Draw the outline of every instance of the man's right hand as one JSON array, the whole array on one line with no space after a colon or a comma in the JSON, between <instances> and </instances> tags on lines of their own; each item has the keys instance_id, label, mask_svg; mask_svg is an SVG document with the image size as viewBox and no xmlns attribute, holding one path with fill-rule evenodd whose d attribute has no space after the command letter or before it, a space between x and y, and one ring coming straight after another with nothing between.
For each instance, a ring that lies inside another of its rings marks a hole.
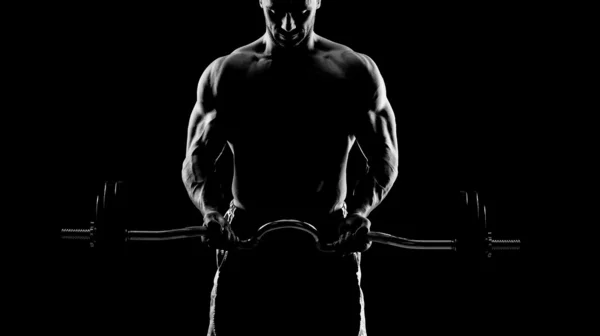
<instances>
[{"instance_id":1,"label":"man's right hand","mask_svg":"<svg viewBox=\"0 0 600 336\"><path fill-rule=\"evenodd\" d=\"M210 212L205 215L203 224L207 229L207 234L201 238L203 243L207 243L210 248L226 250L233 249L239 241L239 239L234 233L229 224L221 214L217 212Z\"/></svg>"}]
</instances>

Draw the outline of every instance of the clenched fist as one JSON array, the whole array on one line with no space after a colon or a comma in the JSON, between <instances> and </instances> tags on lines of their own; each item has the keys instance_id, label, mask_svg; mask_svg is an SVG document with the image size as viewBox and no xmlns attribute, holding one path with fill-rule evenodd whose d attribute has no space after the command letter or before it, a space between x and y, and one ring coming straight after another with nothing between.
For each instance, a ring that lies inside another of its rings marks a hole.
<instances>
[{"instance_id":1,"label":"clenched fist","mask_svg":"<svg viewBox=\"0 0 600 336\"><path fill-rule=\"evenodd\" d=\"M343 253L360 252L364 252L369 249L372 244L368 239L367 235L370 231L371 222L367 218L357 214L350 214L345 218L343 219L338 228L339 236L338 240L334 242L334 245L338 251Z\"/></svg>"},{"instance_id":2,"label":"clenched fist","mask_svg":"<svg viewBox=\"0 0 600 336\"><path fill-rule=\"evenodd\" d=\"M205 215L203 225L208 228L206 235L202 237L202 242L207 244L210 248L226 250L233 249L239 241L239 239L234 233L229 224L221 214L217 212L210 212Z\"/></svg>"}]
</instances>

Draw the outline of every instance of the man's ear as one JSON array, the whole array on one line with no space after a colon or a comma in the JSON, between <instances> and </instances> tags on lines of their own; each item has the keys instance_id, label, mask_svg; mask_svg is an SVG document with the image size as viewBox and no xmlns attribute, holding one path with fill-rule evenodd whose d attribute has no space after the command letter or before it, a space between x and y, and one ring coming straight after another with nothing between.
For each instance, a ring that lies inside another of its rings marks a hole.
<instances>
[{"instance_id":1,"label":"man's ear","mask_svg":"<svg viewBox=\"0 0 600 336\"><path fill-rule=\"evenodd\" d=\"M261 0L259 0L259 5L262 9L263 7L263 1Z\"/></svg>"},{"instance_id":2,"label":"man's ear","mask_svg":"<svg viewBox=\"0 0 600 336\"><path fill-rule=\"evenodd\" d=\"M317 7L315 8L319 9L321 6L321 0L317 0Z\"/></svg>"}]
</instances>

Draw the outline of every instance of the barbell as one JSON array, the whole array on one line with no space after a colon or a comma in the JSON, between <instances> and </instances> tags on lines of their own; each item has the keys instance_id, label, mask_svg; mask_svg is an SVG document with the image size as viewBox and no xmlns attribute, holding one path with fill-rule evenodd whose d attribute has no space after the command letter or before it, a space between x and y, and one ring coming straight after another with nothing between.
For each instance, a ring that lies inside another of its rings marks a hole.
<instances>
[{"instance_id":1,"label":"barbell","mask_svg":"<svg viewBox=\"0 0 600 336\"><path fill-rule=\"evenodd\" d=\"M206 234L206 226L192 226L169 230L149 231L127 229L127 204L123 181L106 181L100 194L96 196L95 217L87 229L61 228L61 238L67 240L83 240L88 241L91 247L104 250L111 249L117 251L124 244L131 241L160 241L199 238ZM486 206L481 202L478 192L474 191L460 191L460 204L467 214L466 220L460 227L455 238L446 240L417 240L398 237L382 232L372 231L367 234L367 238L372 242L406 249L419 250L435 250L454 251L459 253L467 259L484 263L492 257L495 251L520 250L521 243L519 239L501 240L492 238L492 231L487 222ZM240 241L236 248L243 249L251 249L257 246L263 237L271 232L283 229L293 229L303 231L311 235L314 239L317 249L324 252L335 252L333 245L320 242L318 231L312 224L293 219L281 219L261 225L255 235L249 239Z\"/></svg>"}]
</instances>

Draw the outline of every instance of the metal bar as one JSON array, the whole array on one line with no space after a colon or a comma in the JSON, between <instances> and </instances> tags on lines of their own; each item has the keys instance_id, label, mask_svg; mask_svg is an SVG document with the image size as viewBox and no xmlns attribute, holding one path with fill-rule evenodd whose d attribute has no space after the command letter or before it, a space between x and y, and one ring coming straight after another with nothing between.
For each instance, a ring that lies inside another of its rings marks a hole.
<instances>
[{"instance_id":1,"label":"metal bar","mask_svg":"<svg viewBox=\"0 0 600 336\"><path fill-rule=\"evenodd\" d=\"M387 245L408 249L425 250L456 250L456 240L415 240L398 237L385 233L372 231L368 233L368 237L372 242ZM160 241L197 238L206 234L206 227L188 227L180 229L156 231L144 231L136 230L128 231L127 236L127 240L132 241ZM263 225L259 230L256 239L260 240L261 237L268 232L283 229L297 229L311 234L318 245L319 241L317 232L313 225L303 222L287 220L280 220ZM249 240L241 242L242 248L247 248L257 243L253 241ZM328 245L324 245L322 249L329 249Z\"/></svg>"},{"instance_id":2,"label":"metal bar","mask_svg":"<svg viewBox=\"0 0 600 336\"><path fill-rule=\"evenodd\" d=\"M369 232L368 235L369 239L373 242L407 249L420 250L456 250L456 240L415 240L403 238L380 232Z\"/></svg>"}]
</instances>

